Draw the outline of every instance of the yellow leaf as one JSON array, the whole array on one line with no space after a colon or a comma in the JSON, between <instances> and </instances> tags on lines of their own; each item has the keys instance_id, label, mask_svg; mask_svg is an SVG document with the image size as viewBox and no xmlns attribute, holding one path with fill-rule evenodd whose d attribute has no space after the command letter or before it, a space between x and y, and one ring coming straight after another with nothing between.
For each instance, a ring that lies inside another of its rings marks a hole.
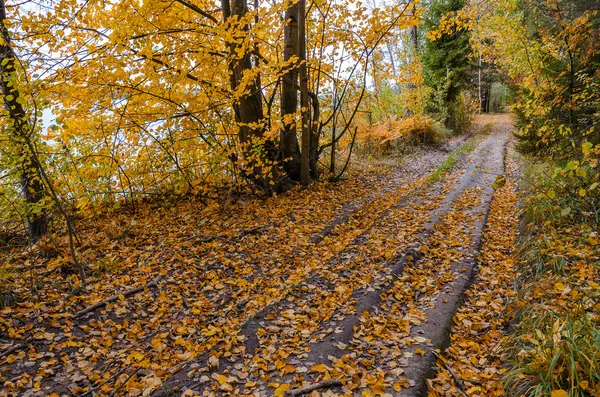
<instances>
[{"instance_id":1,"label":"yellow leaf","mask_svg":"<svg viewBox=\"0 0 600 397\"><path fill-rule=\"evenodd\" d=\"M233 391L233 388L231 384L227 383L224 383L220 385L221 390L229 391L229 392Z\"/></svg>"},{"instance_id":2,"label":"yellow leaf","mask_svg":"<svg viewBox=\"0 0 600 397\"><path fill-rule=\"evenodd\" d=\"M274 396L278 397L282 397L286 394L284 393L290 389L290 385L288 384L283 384L281 385L275 389L274 394Z\"/></svg>"},{"instance_id":3,"label":"yellow leaf","mask_svg":"<svg viewBox=\"0 0 600 397\"><path fill-rule=\"evenodd\" d=\"M284 367L285 367L286 363L285 362L281 360L277 360L276 362L275 360L275 366L278 370Z\"/></svg>"},{"instance_id":4,"label":"yellow leaf","mask_svg":"<svg viewBox=\"0 0 600 397\"><path fill-rule=\"evenodd\" d=\"M125 301L125 296L122 294L120 294L119 297L118 297L120 301Z\"/></svg>"},{"instance_id":5,"label":"yellow leaf","mask_svg":"<svg viewBox=\"0 0 600 397\"><path fill-rule=\"evenodd\" d=\"M296 367L290 364L287 364L281 371L281 376L296 372Z\"/></svg>"},{"instance_id":6,"label":"yellow leaf","mask_svg":"<svg viewBox=\"0 0 600 397\"><path fill-rule=\"evenodd\" d=\"M579 386L581 389L586 390L588 388L589 384L589 382L587 381L581 381L579 384Z\"/></svg>"},{"instance_id":7,"label":"yellow leaf","mask_svg":"<svg viewBox=\"0 0 600 397\"><path fill-rule=\"evenodd\" d=\"M383 383L383 379L381 379L373 385L370 386L371 391L376 395L383 395L385 392L385 387Z\"/></svg>"},{"instance_id":8,"label":"yellow leaf","mask_svg":"<svg viewBox=\"0 0 600 397\"><path fill-rule=\"evenodd\" d=\"M220 374L216 376L216 379L221 385L227 382L228 381L228 377L224 375Z\"/></svg>"},{"instance_id":9,"label":"yellow leaf","mask_svg":"<svg viewBox=\"0 0 600 397\"><path fill-rule=\"evenodd\" d=\"M327 366L324 364L316 364L311 367L311 371L316 372L318 372L323 373L327 371Z\"/></svg>"},{"instance_id":10,"label":"yellow leaf","mask_svg":"<svg viewBox=\"0 0 600 397\"><path fill-rule=\"evenodd\" d=\"M552 391L551 396L552 397L569 397L569 393L564 390L560 389L561 390L556 390Z\"/></svg>"}]
</instances>

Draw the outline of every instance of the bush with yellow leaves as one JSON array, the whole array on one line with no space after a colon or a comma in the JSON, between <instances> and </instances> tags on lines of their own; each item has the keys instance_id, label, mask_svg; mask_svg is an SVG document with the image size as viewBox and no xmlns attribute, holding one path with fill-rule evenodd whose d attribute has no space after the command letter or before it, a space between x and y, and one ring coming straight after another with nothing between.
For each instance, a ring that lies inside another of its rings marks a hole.
<instances>
[{"instance_id":1,"label":"bush with yellow leaves","mask_svg":"<svg viewBox=\"0 0 600 397\"><path fill-rule=\"evenodd\" d=\"M442 127L431 118L427 116L413 115L400 120L395 116L380 122L371 127L364 123L359 126L357 139L363 150L368 153L377 154L385 154L401 146L423 144L433 144L439 142L445 133Z\"/></svg>"}]
</instances>

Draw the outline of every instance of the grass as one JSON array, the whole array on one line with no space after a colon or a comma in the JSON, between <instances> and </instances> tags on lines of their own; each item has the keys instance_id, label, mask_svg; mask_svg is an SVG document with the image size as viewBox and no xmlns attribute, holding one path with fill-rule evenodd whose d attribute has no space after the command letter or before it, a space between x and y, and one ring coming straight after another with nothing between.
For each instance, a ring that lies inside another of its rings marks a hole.
<instances>
[{"instance_id":1,"label":"grass","mask_svg":"<svg viewBox=\"0 0 600 397\"><path fill-rule=\"evenodd\" d=\"M521 271L522 277L518 281L519 295L513 305L517 323L506 344L506 351L511 359L512 367L505 377L506 387L510 394L531 397L551 396L553 391L564 391L571 397L600 396L600 283L600 244L594 215L586 211L584 199L568 193L569 179L551 178L548 165L528 165L524 173L525 213L528 226L524 233L521 255L522 260ZM558 190L557 185L564 186L562 194L547 195L551 189ZM564 208L571 208L566 214Z\"/></svg>"},{"instance_id":2,"label":"grass","mask_svg":"<svg viewBox=\"0 0 600 397\"><path fill-rule=\"evenodd\" d=\"M429 183L433 183L437 182L456 165L457 161L464 156L465 156L472 152L479 142L481 138L478 136L470 139L461 145L458 149L454 151L449 153L432 174L429 175L428 180Z\"/></svg>"},{"instance_id":3,"label":"grass","mask_svg":"<svg viewBox=\"0 0 600 397\"><path fill-rule=\"evenodd\" d=\"M539 304L522 313L521 320L511 346L514 367L507 374L505 380L511 395L548 396L555 390L566 390L571 397L588 396L591 391L597 390L600 385L600 335L599 323L584 309L573 312L542 312Z\"/></svg>"}]
</instances>

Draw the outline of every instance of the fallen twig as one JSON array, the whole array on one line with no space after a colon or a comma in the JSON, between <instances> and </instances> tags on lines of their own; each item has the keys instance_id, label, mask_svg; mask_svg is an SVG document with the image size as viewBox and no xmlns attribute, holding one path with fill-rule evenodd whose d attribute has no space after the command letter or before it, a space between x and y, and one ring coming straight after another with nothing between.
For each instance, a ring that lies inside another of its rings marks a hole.
<instances>
[{"instance_id":1,"label":"fallen twig","mask_svg":"<svg viewBox=\"0 0 600 397\"><path fill-rule=\"evenodd\" d=\"M342 384L341 380L337 379L331 379L319 382L314 384L298 389L291 390L286 392L285 395L289 397L298 396L309 393L316 390L324 388L328 388L337 386L341 386Z\"/></svg>"},{"instance_id":2,"label":"fallen twig","mask_svg":"<svg viewBox=\"0 0 600 397\"><path fill-rule=\"evenodd\" d=\"M437 352L433 351L434 356L439 359L439 360L442 365L451 375L455 382L457 386L458 391L460 392L462 396L467 397L468 397L468 394L466 393L466 389L464 385L461 380L445 361Z\"/></svg>"},{"instance_id":3,"label":"fallen twig","mask_svg":"<svg viewBox=\"0 0 600 397\"><path fill-rule=\"evenodd\" d=\"M231 240L221 236L212 235L208 235L206 236L202 236L202 237L198 239L190 238L185 240L188 241L192 241L201 243L205 243L210 242L216 240L220 240L231 244L235 244L236 243Z\"/></svg>"},{"instance_id":4,"label":"fallen twig","mask_svg":"<svg viewBox=\"0 0 600 397\"><path fill-rule=\"evenodd\" d=\"M468 382L476 385L483 386L483 382L480 382L480 381L468 378L458 377L464 382Z\"/></svg>"},{"instance_id":5,"label":"fallen twig","mask_svg":"<svg viewBox=\"0 0 600 397\"><path fill-rule=\"evenodd\" d=\"M91 388L87 391L79 396L80 397L85 397L86 395L90 394L99 389L99 388L113 379L119 376L124 372L128 370L130 367L128 366L116 372L116 373L106 380L102 382L96 386Z\"/></svg>"},{"instance_id":6,"label":"fallen twig","mask_svg":"<svg viewBox=\"0 0 600 397\"><path fill-rule=\"evenodd\" d=\"M190 308L189 304L185 295L181 293L180 295L182 299L183 308L188 309Z\"/></svg>"},{"instance_id":7,"label":"fallen twig","mask_svg":"<svg viewBox=\"0 0 600 397\"><path fill-rule=\"evenodd\" d=\"M16 344L2 352L0 352L0 358L2 358L10 354L16 350L20 347L24 345L22 344Z\"/></svg>"},{"instance_id":8,"label":"fallen twig","mask_svg":"<svg viewBox=\"0 0 600 397\"><path fill-rule=\"evenodd\" d=\"M136 375L140 368L137 368L132 372L126 380L113 390L113 392L108 396L111 397L115 396L120 389L127 383L128 383L131 378L135 375Z\"/></svg>"},{"instance_id":9,"label":"fallen twig","mask_svg":"<svg viewBox=\"0 0 600 397\"><path fill-rule=\"evenodd\" d=\"M43 278L44 278L50 275L58 270L59 270L60 267L55 267L55 268L48 270L40 275L39 276Z\"/></svg>"},{"instance_id":10,"label":"fallen twig","mask_svg":"<svg viewBox=\"0 0 600 397\"><path fill-rule=\"evenodd\" d=\"M121 295L125 297L132 295L144 290L145 288L156 287L159 280L160 280L160 276L154 280L144 286L138 287L110 297L106 299L88 307L76 313L74 317L80 317L99 308L106 306L107 304L118 300Z\"/></svg>"},{"instance_id":11,"label":"fallen twig","mask_svg":"<svg viewBox=\"0 0 600 397\"><path fill-rule=\"evenodd\" d=\"M15 344L11 347L1 352L0 353L0 359L4 358L5 357L22 347L25 346L31 342L33 338L30 337L22 342L23 343L17 343Z\"/></svg>"},{"instance_id":12,"label":"fallen twig","mask_svg":"<svg viewBox=\"0 0 600 397\"><path fill-rule=\"evenodd\" d=\"M262 232L270 227L270 225L266 224L268 225L264 225L253 227L249 229L244 230L239 234L242 236L249 235L253 235L258 234Z\"/></svg>"}]
</instances>

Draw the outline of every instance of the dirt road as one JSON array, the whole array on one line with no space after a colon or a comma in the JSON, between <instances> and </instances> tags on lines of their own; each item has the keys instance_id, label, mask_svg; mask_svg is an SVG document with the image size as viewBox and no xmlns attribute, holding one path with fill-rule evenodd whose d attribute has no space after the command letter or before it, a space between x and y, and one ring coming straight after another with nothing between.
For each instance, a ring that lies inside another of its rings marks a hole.
<instances>
[{"instance_id":1,"label":"dirt road","mask_svg":"<svg viewBox=\"0 0 600 397\"><path fill-rule=\"evenodd\" d=\"M32 276L14 292L22 301L0 310L0 395L39 396L54 393L61 395L223 395L246 394L269 397L331 379L344 383L322 392L360 395L364 393L415 396L426 393L426 379L433 375L435 358L432 352L447 343L449 324L476 269L476 259L495 185L502 182L506 144L511 140L508 116L486 116L479 125L491 124L474 136L454 139L443 147L414 154L385 172L358 171L348 180L336 185L323 184L280 197L202 207L186 201L172 208L151 208L109 219L91 222L80 250L93 271L83 294L72 294L72 286L58 277L56 268L43 267L52 261L29 257L28 251L13 255L12 260L42 262L26 272ZM111 296L119 297L80 316L75 313ZM139 288L155 280L153 288ZM124 296L129 289L138 292Z\"/></svg>"},{"instance_id":2,"label":"dirt road","mask_svg":"<svg viewBox=\"0 0 600 397\"><path fill-rule=\"evenodd\" d=\"M451 171L438 181L426 175L410 183L410 187L396 198L392 205L338 253L316 266L301 280L289 280L290 294L272 303L248 320L239 331L240 354L224 354L215 361L208 352L196 362L196 368L187 367L168 382L169 387L190 388L197 394L205 392L226 393L244 389L260 395L278 394L287 390L315 384L324 379L344 379L344 385L330 390L358 394L365 390L403 396L426 395L426 379L431 376L435 361L433 351L447 343L449 325L476 270L476 259L495 185L503 181L505 149L510 139L510 128L505 118L492 119L491 133L473 138L462 145L473 145L475 149L461 157L461 149ZM328 233L352 217L336 218L334 227L325 227ZM361 206L356 206L350 210L358 214Z\"/></svg>"}]
</instances>

